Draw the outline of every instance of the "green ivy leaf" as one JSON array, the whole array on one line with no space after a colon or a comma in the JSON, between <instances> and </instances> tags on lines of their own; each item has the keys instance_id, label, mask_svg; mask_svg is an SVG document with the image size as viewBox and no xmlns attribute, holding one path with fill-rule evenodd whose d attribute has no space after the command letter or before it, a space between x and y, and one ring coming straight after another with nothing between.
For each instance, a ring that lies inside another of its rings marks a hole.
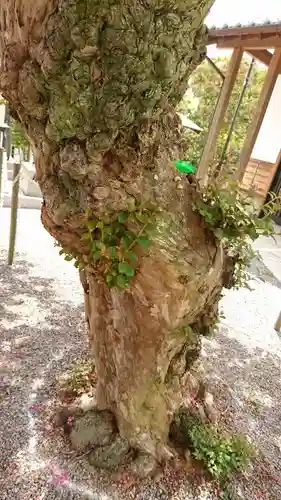
<instances>
[{"instance_id":1,"label":"green ivy leaf","mask_svg":"<svg viewBox=\"0 0 281 500\"><path fill-rule=\"evenodd\" d=\"M59 255L62 255L66 252L64 251L66 250L62 249L59 251Z\"/></svg>"},{"instance_id":2,"label":"green ivy leaf","mask_svg":"<svg viewBox=\"0 0 281 500\"><path fill-rule=\"evenodd\" d=\"M64 258L65 261L69 262L73 260L73 256L69 255L66 255Z\"/></svg>"},{"instance_id":3,"label":"green ivy leaf","mask_svg":"<svg viewBox=\"0 0 281 500\"><path fill-rule=\"evenodd\" d=\"M135 269L129 264L125 262L121 262L120 264L119 262L118 269L120 274L123 274L127 276L132 277L135 275Z\"/></svg>"},{"instance_id":4,"label":"green ivy leaf","mask_svg":"<svg viewBox=\"0 0 281 500\"><path fill-rule=\"evenodd\" d=\"M150 242L148 238L144 237L140 237L138 238L137 239L137 243L139 243L142 248L147 249L149 248L150 244Z\"/></svg>"},{"instance_id":5,"label":"green ivy leaf","mask_svg":"<svg viewBox=\"0 0 281 500\"><path fill-rule=\"evenodd\" d=\"M92 251L92 256L95 261L99 260L101 256L101 251L99 250L96 250Z\"/></svg>"},{"instance_id":6,"label":"green ivy leaf","mask_svg":"<svg viewBox=\"0 0 281 500\"><path fill-rule=\"evenodd\" d=\"M79 268L79 262L77 259L74 264L75 268Z\"/></svg>"},{"instance_id":7,"label":"green ivy leaf","mask_svg":"<svg viewBox=\"0 0 281 500\"><path fill-rule=\"evenodd\" d=\"M125 258L136 262L137 260L137 254L133 252L126 252L125 254Z\"/></svg>"},{"instance_id":8,"label":"green ivy leaf","mask_svg":"<svg viewBox=\"0 0 281 500\"><path fill-rule=\"evenodd\" d=\"M143 211L138 211L140 212L135 212L135 217L138 221L142 223L146 223L148 220L149 215L148 213Z\"/></svg>"},{"instance_id":9,"label":"green ivy leaf","mask_svg":"<svg viewBox=\"0 0 281 500\"><path fill-rule=\"evenodd\" d=\"M118 254L118 250L117 247L113 246L109 247L108 246L108 251L110 258L111 259L113 260L117 258Z\"/></svg>"},{"instance_id":10,"label":"green ivy leaf","mask_svg":"<svg viewBox=\"0 0 281 500\"><path fill-rule=\"evenodd\" d=\"M117 284L120 288L124 288L128 286L129 284L129 280L128 276L126 276L122 274L121 274L117 276Z\"/></svg>"},{"instance_id":11,"label":"green ivy leaf","mask_svg":"<svg viewBox=\"0 0 281 500\"><path fill-rule=\"evenodd\" d=\"M130 236L131 235L125 235L127 236L123 236L120 241L121 246L125 249L128 249L130 247L134 240L135 239Z\"/></svg>"},{"instance_id":12,"label":"green ivy leaf","mask_svg":"<svg viewBox=\"0 0 281 500\"><path fill-rule=\"evenodd\" d=\"M106 247L104 243L102 241L98 240L96 242L96 248L101 249L99 250L104 250Z\"/></svg>"},{"instance_id":13,"label":"green ivy leaf","mask_svg":"<svg viewBox=\"0 0 281 500\"><path fill-rule=\"evenodd\" d=\"M110 227L112 235L113 234L117 234L120 229L124 230L126 229L125 226L119 224L118 220L116 220L110 224L109 225L108 227Z\"/></svg>"},{"instance_id":14,"label":"green ivy leaf","mask_svg":"<svg viewBox=\"0 0 281 500\"><path fill-rule=\"evenodd\" d=\"M112 236L112 228L109 226L105 226L103 229L103 239L106 240L110 241L110 239Z\"/></svg>"},{"instance_id":15,"label":"green ivy leaf","mask_svg":"<svg viewBox=\"0 0 281 500\"><path fill-rule=\"evenodd\" d=\"M114 275L110 273L106 275L106 282L109 288L113 288L116 284L116 276L114 276Z\"/></svg>"},{"instance_id":16,"label":"green ivy leaf","mask_svg":"<svg viewBox=\"0 0 281 500\"><path fill-rule=\"evenodd\" d=\"M90 233L88 232L84 233L83 233L81 237L81 240L84 241L88 241L92 239L92 237Z\"/></svg>"},{"instance_id":17,"label":"green ivy leaf","mask_svg":"<svg viewBox=\"0 0 281 500\"><path fill-rule=\"evenodd\" d=\"M129 216L128 212L127 212L123 211L125 212L120 212L119 217L118 215L118 220L121 224L122 223L128 219L128 214Z\"/></svg>"},{"instance_id":18,"label":"green ivy leaf","mask_svg":"<svg viewBox=\"0 0 281 500\"><path fill-rule=\"evenodd\" d=\"M93 231L97 226L96 220L89 220L88 223L88 227L90 231Z\"/></svg>"}]
</instances>

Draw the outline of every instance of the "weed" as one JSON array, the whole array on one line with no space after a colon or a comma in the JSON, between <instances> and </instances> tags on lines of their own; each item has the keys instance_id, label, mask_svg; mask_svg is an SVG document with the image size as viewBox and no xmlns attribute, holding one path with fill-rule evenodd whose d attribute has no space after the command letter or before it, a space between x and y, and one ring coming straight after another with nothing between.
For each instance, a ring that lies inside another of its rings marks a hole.
<instances>
[{"instance_id":1,"label":"weed","mask_svg":"<svg viewBox=\"0 0 281 500\"><path fill-rule=\"evenodd\" d=\"M230 477L233 473L241 471L247 468L251 459L254 455L254 451L252 447L244 436L239 434L231 436L227 436L220 434L219 429L211 424L197 425L191 426L188 430L188 434L192 444L191 448L194 458L203 462L205 467L214 479L221 480Z\"/></svg>"},{"instance_id":2,"label":"weed","mask_svg":"<svg viewBox=\"0 0 281 500\"><path fill-rule=\"evenodd\" d=\"M198 211L213 232L216 238L222 242L228 256L232 258L234 263L234 270L232 286L237 289L242 286L246 286L249 276L246 269L255 254L253 249L251 243L261 235L271 235L274 233L272 220L272 216L280 207L280 199L272 194L269 202L263 208L263 215L260 219L254 207L252 199L242 191L238 184L232 181L228 181L223 185L214 183L202 191L200 197L194 202L194 210Z\"/></svg>"},{"instance_id":3,"label":"weed","mask_svg":"<svg viewBox=\"0 0 281 500\"><path fill-rule=\"evenodd\" d=\"M80 359L76 359L69 367L67 371L62 374L58 379L59 385L62 391L78 396L84 393L92 394L96 382L95 369L94 364L92 360Z\"/></svg>"}]
</instances>

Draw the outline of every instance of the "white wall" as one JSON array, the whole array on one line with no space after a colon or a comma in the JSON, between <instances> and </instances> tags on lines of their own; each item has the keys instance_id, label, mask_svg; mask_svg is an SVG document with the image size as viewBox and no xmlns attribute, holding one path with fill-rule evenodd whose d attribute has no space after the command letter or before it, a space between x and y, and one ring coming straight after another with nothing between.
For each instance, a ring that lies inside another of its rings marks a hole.
<instances>
[{"instance_id":1,"label":"white wall","mask_svg":"<svg viewBox=\"0 0 281 500\"><path fill-rule=\"evenodd\" d=\"M281 76L279 76L275 85L265 116L252 153L252 158L268 162L275 163L281 148Z\"/></svg>"}]
</instances>

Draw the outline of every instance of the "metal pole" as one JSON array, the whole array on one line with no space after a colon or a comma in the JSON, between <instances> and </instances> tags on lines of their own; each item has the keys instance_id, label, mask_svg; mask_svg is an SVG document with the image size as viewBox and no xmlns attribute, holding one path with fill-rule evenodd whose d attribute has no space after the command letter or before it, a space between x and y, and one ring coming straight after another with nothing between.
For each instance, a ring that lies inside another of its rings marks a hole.
<instances>
[{"instance_id":1,"label":"metal pole","mask_svg":"<svg viewBox=\"0 0 281 500\"><path fill-rule=\"evenodd\" d=\"M220 76L223 82L225 80L225 76L223 72L220 69L215 63L214 61L207 56L206 55L206 59L208 62L213 68Z\"/></svg>"},{"instance_id":2,"label":"metal pole","mask_svg":"<svg viewBox=\"0 0 281 500\"><path fill-rule=\"evenodd\" d=\"M13 184L12 191L11 208L10 231L9 247L8 256L8 265L13 265L15 246L17 223L18 200L20 180L20 175L21 163L15 163L13 173Z\"/></svg>"}]
</instances>

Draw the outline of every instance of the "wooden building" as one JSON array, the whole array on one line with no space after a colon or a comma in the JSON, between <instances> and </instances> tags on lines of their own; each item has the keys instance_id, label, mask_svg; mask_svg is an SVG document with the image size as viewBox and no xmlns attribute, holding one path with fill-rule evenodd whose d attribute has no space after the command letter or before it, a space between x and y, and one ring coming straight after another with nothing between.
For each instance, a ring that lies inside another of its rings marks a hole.
<instances>
[{"instance_id":1,"label":"wooden building","mask_svg":"<svg viewBox=\"0 0 281 500\"><path fill-rule=\"evenodd\" d=\"M247 133L240 156L235 175L245 189L251 190L260 206L266 198L268 191L273 190L277 194L281 193L281 22L247 26L215 28L209 30L209 44L215 44L217 48L233 50L209 131L198 169L198 176L202 185L206 185L208 181L208 169L214 157L217 141L229 103L233 88L235 84L241 61L245 52L267 66L267 71L257 106ZM281 225L281 213L276 215L276 219Z\"/></svg>"}]
</instances>

